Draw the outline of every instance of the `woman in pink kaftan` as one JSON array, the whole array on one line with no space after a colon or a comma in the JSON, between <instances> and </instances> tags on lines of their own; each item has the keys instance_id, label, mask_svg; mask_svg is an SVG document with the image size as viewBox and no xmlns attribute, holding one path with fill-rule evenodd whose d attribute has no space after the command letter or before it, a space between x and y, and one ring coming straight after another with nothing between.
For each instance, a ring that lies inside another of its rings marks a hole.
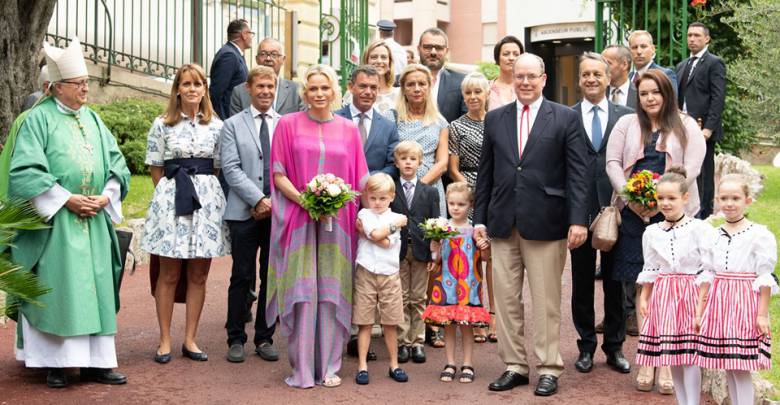
<instances>
[{"instance_id":1,"label":"woman in pink kaftan","mask_svg":"<svg viewBox=\"0 0 780 405\"><path fill-rule=\"evenodd\" d=\"M308 110L283 116L275 129L272 146L271 165L274 178L272 185L272 226L268 286L267 320L271 322L278 317L282 335L288 338L288 355L293 371L285 382L292 387L308 388L318 384L333 387L340 385L339 371L344 344L349 336L351 320L352 278L357 239L355 228L358 206L351 203L340 210L330 229L322 222L314 221L299 204L300 193L316 174L331 173L341 178L355 190L361 190L368 175L368 171L358 130L353 122L333 114L331 108L338 100L336 75L331 68L317 64L307 71L302 97L310 106Z\"/></svg>"}]
</instances>

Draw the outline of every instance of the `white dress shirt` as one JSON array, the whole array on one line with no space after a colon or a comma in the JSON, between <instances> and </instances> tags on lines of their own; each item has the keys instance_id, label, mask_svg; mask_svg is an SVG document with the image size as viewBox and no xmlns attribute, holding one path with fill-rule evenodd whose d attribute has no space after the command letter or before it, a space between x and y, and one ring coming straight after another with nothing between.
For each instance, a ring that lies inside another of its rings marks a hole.
<instances>
[{"instance_id":1,"label":"white dress shirt","mask_svg":"<svg viewBox=\"0 0 780 405\"><path fill-rule=\"evenodd\" d=\"M275 119L274 119L277 114L272 107L266 113L265 120L267 124L269 132L269 145L272 145L275 126ZM262 113L253 106L255 105L250 105L251 112L255 126L256 131L255 133L258 137L260 133L261 123L261 119L260 114ZM263 153L270 153L270 151L263 151Z\"/></svg>"},{"instance_id":2,"label":"white dress shirt","mask_svg":"<svg viewBox=\"0 0 780 405\"><path fill-rule=\"evenodd\" d=\"M367 239L369 234L376 229L389 226L395 222L402 215L393 212L388 208L382 214L377 214L370 209L364 208L359 211L358 216L362 223L364 234L359 235L356 263L363 267L368 271L375 274L386 275L391 275L399 272L401 242L400 229L389 235L390 247L385 249Z\"/></svg>"},{"instance_id":3,"label":"white dress shirt","mask_svg":"<svg viewBox=\"0 0 780 405\"><path fill-rule=\"evenodd\" d=\"M592 127L594 114L592 112L594 104L584 98L581 103L582 115L582 120L585 130L590 141L593 142ZM609 105L607 99L604 98L597 104L599 108L598 113L598 117L600 121L602 132L602 142L605 135L605 131L608 120L608 111Z\"/></svg>"},{"instance_id":4,"label":"white dress shirt","mask_svg":"<svg viewBox=\"0 0 780 405\"><path fill-rule=\"evenodd\" d=\"M441 68L438 72L435 78L435 82L431 91L432 99L433 103L438 103L438 99L439 85L441 81L441 76L444 69L444 67Z\"/></svg>"},{"instance_id":5,"label":"white dress shirt","mask_svg":"<svg viewBox=\"0 0 780 405\"><path fill-rule=\"evenodd\" d=\"M610 95L610 99L613 103L618 104L622 106L627 106L628 98L628 94L630 89L631 81L627 79L623 84L617 87L613 87ZM618 91L619 89L618 98L616 101L612 101L612 93Z\"/></svg>"},{"instance_id":6,"label":"white dress shirt","mask_svg":"<svg viewBox=\"0 0 780 405\"><path fill-rule=\"evenodd\" d=\"M537 100L533 101L530 105L530 116L528 122L528 128L524 129L522 126L522 112L524 105L518 100L516 101L517 105L517 128L520 134L522 134L522 145L520 146L521 150L524 150L528 142L528 137L532 129L536 118L543 100L543 97L540 96Z\"/></svg>"},{"instance_id":7,"label":"white dress shirt","mask_svg":"<svg viewBox=\"0 0 780 405\"><path fill-rule=\"evenodd\" d=\"M374 111L373 107L364 113L366 114L364 120L364 124L366 131L366 140L370 136L371 124L373 120L373 115ZM357 125L359 125L360 118L359 116L362 112L353 105L355 104L349 103L350 112L353 122Z\"/></svg>"}]
</instances>

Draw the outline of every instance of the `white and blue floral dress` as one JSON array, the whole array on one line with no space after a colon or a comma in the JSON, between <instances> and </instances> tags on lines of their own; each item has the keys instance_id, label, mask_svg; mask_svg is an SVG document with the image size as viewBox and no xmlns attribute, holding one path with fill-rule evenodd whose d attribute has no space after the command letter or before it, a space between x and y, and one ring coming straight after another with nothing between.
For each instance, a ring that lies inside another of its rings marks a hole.
<instances>
[{"instance_id":1,"label":"white and blue floral dress","mask_svg":"<svg viewBox=\"0 0 780 405\"><path fill-rule=\"evenodd\" d=\"M415 141L420 144L423 150L423 158L417 173L419 179L426 175L436 162L435 159L439 141L439 135L442 129L447 128L448 122L440 115L436 122L425 126L421 120L403 121L398 121L398 134L401 141L408 140ZM441 178L430 184L437 190L439 197L440 212L444 217L446 212L446 205L445 192Z\"/></svg>"},{"instance_id":2,"label":"white and blue floral dress","mask_svg":"<svg viewBox=\"0 0 780 405\"><path fill-rule=\"evenodd\" d=\"M226 203L226 199L216 176L211 174L190 175L202 208L194 211L192 215L175 216L175 198L176 188L175 179L161 178L156 187L149 207L145 223L145 231L141 241L141 248L149 253L161 256L182 259L219 257L230 254L230 246L227 226L223 219ZM200 118L200 113L194 121L183 115L181 121L173 126L165 125L161 116L155 120L149 133L145 163L151 166L164 166L165 160L184 158L214 158L214 168L220 168L219 143L219 134L223 123L214 117L208 125L197 122Z\"/></svg>"}]
</instances>

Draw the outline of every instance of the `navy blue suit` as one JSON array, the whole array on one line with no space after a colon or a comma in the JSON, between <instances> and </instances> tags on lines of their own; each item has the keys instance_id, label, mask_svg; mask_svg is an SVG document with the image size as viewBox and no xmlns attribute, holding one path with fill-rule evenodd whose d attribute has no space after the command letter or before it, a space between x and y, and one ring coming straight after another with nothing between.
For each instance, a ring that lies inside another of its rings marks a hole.
<instances>
[{"instance_id":1,"label":"navy blue suit","mask_svg":"<svg viewBox=\"0 0 780 405\"><path fill-rule=\"evenodd\" d=\"M215 54L210 71L210 76L211 80L209 88L209 95L214 109L218 115L223 121L230 117L230 100L232 91L235 86L246 82L248 71L243 55L234 44L228 42Z\"/></svg>"},{"instance_id":2,"label":"navy blue suit","mask_svg":"<svg viewBox=\"0 0 780 405\"><path fill-rule=\"evenodd\" d=\"M365 156L368 168L371 174L381 171L397 178L398 172L394 164L394 150L399 140L396 124L383 116L375 109L374 109L367 141L364 147ZM335 112L336 114L353 121L349 104Z\"/></svg>"}]
</instances>

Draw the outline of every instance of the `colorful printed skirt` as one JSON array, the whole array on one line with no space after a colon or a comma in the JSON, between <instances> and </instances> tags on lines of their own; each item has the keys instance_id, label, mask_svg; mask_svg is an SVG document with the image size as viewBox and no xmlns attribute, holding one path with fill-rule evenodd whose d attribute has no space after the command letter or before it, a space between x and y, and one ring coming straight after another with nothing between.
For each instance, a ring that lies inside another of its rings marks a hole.
<instances>
[{"instance_id":1,"label":"colorful printed skirt","mask_svg":"<svg viewBox=\"0 0 780 405\"><path fill-rule=\"evenodd\" d=\"M694 322L695 312L698 296L698 288L695 284L695 275L667 273L660 273L656 279L648 307L648 314L642 326L637 349L636 364L648 366L678 366L695 364L698 341Z\"/></svg>"},{"instance_id":2,"label":"colorful printed skirt","mask_svg":"<svg viewBox=\"0 0 780 405\"><path fill-rule=\"evenodd\" d=\"M734 370L750 370L769 369L771 365L771 336L760 335L756 323L760 293L753 290L752 285L757 275L750 273L724 273L716 274L711 286L702 320L696 364L703 368Z\"/></svg>"},{"instance_id":3,"label":"colorful printed skirt","mask_svg":"<svg viewBox=\"0 0 780 405\"><path fill-rule=\"evenodd\" d=\"M450 305L442 306L429 304L424 311L422 315L424 322L434 325L441 326L445 326L453 324L464 325L480 328L488 327L490 316L489 312L482 306L458 305Z\"/></svg>"}]
</instances>

